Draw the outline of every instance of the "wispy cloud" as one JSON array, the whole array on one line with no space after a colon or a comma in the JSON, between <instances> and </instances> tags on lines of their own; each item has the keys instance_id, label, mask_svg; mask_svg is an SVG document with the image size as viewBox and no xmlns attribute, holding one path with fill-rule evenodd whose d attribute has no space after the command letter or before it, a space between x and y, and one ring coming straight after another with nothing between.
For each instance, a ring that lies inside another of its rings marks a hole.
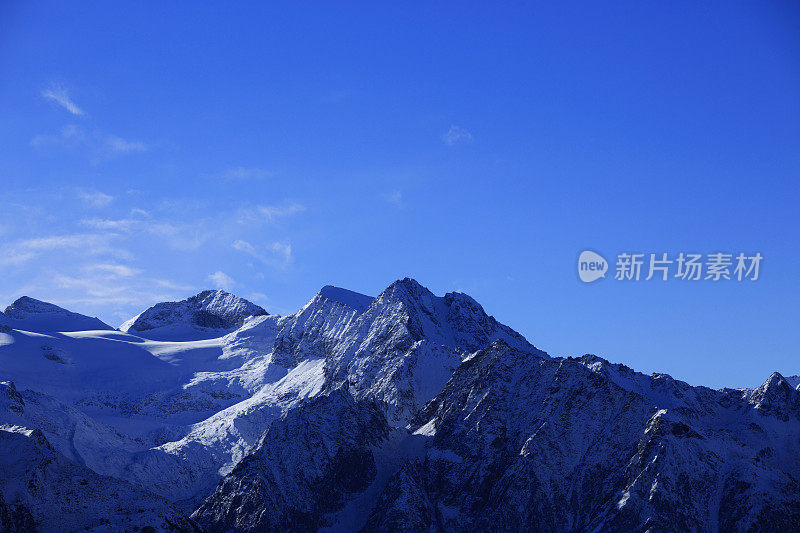
<instances>
[{"instance_id":1,"label":"wispy cloud","mask_svg":"<svg viewBox=\"0 0 800 533\"><path fill-rule=\"evenodd\" d=\"M167 280L156 279L138 275L122 278L100 271L92 272L83 270L78 273L49 272L48 277L35 281L29 289L39 294L47 294L48 298L60 305L82 305L92 310L99 306L113 306L119 308L115 315L128 318L145 307L161 301L177 300L184 297L195 288L175 284ZM130 311L122 312L120 308L125 308Z\"/></svg>"},{"instance_id":2,"label":"wispy cloud","mask_svg":"<svg viewBox=\"0 0 800 533\"><path fill-rule=\"evenodd\" d=\"M0 266L18 266L24 264L33 259L38 255L32 251L10 250L6 250L4 253L0 254Z\"/></svg>"},{"instance_id":3,"label":"wispy cloud","mask_svg":"<svg viewBox=\"0 0 800 533\"><path fill-rule=\"evenodd\" d=\"M132 218L111 219L95 217L81 220L80 225L96 230L118 231L126 234L139 233L144 233L163 239L171 248L182 251L188 251L197 250L209 238L209 232L204 230L203 221L191 222L176 222L152 219Z\"/></svg>"},{"instance_id":4,"label":"wispy cloud","mask_svg":"<svg viewBox=\"0 0 800 533\"><path fill-rule=\"evenodd\" d=\"M33 137L30 142L31 146L39 148L58 147L73 149L80 146L88 144L88 138L84 130L76 125L68 125L63 127L59 133L55 134L42 134Z\"/></svg>"},{"instance_id":5,"label":"wispy cloud","mask_svg":"<svg viewBox=\"0 0 800 533\"><path fill-rule=\"evenodd\" d=\"M42 91L41 96L47 100L55 103L74 115L85 115L84 111L73 102L65 88L57 85L54 85L49 88Z\"/></svg>"},{"instance_id":6,"label":"wispy cloud","mask_svg":"<svg viewBox=\"0 0 800 533\"><path fill-rule=\"evenodd\" d=\"M278 267L286 267L292 260L292 249L291 244L284 242L274 242L261 250L247 241L241 240L237 240L232 243L232 247L238 251L245 253L257 259L267 265Z\"/></svg>"},{"instance_id":7,"label":"wispy cloud","mask_svg":"<svg viewBox=\"0 0 800 533\"><path fill-rule=\"evenodd\" d=\"M292 203L281 206L259 206L258 211L270 221L274 221L277 218L283 217L302 212L306 209L302 204Z\"/></svg>"},{"instance_id":8,"label":"wispy cloud","mask_svg":"<svg viewBox=\"0 0 800 533\"><path fill-rule=\"evenodd\" d=\"M225 181L243 181L258 180L273 176L272 172L263 169L242 167L234 167L236 168L231 168L223 172L220 176L221 179Z\"/></svg>"},{"instance_id":9,"label":"wispy cloud","mask_svg":"<svg viewBox=\"0 0 800 533\"><path fill-rule=\"evenodd\" d=\"M395 205L396 207L401 208L405 206L402 192L398 190L395 190L388 193L384 194L384 199L391 204Z\"/></svg>"},{"instance_id":10,"label":"wispy cloud","mask_svg":"<svg viewBox=\"0 0 800 533\"><path fill-rule=\"evenodd\" d=\"M105 256L122 260L131 260L130 252L111 243L120 236L115 233L72 233L74 234L55 235L17 240L6 243L0 249L0 266L20 266L49 253L59 253L59 262L65 261L64 254L68 252L79 254L83 257L90 256Z\"/></svg>"},{"instance_id":11,"label":"wispy cloud","mask_svg":"<svg viewBox=\"0 0 800 533\"><path fill-rule=\"evenodd\" d=\"M74 248L93 249L106 246L114 236L110 234L70 234L66 235L51 236L26 239L19 242L19 247L23 249L37 251L45 251L69 248Z\"/></svg>"},{"instance_id":12,"label":"wispy cloud","mask_svg":"<svg viewBox=\"0 0 800 533\"><path fill-rule=\"evenodd\" d=\"M266 221L270 223L276 222L278 219L290 216L305 211L306 207L304 205L294 202L288 202L280 205L261 205L250 208L241 209L239 212L238 221L243 224L248 223L256 223L262 221Z\"/></svg>"},{"instance_id":13,"label":"wispy cloud","mask_svg":"<svg viewBox=\"0 0 800 533\"><path fill-rule=\"evenodd\" d=\"M112 278L127 278L135 276L141 273L142 271L126 265L109 263L100 263L85 266L83 271L90 273L104 274Z\"/></svg>"},{"instance_id":14,"label":"wispy cloud","mask_svg":"<svg viewBox=\"0 0 800 533\"><path fill-rule=\"evenodd\" d=\"M446 132L440 137L444 143L449 146L454 146L460 144L467 144L473 142L473 135L466 129L456 125L451 125L447 132Z\"/></svg>"},{"instance_id":15,"label":"wispy cloud","mask_svg":"<svg viewBox=\"0 0 800 533\"><path fill-rule=\"evenodd\" d=\"M39 149L46 149L59 148L65 150L84 150L88 152L91 161L95 163L124 155L147 151L149 146L140 141L130 141L117 136L98 131L88 132L78 125L67 125L55 134L42 134L34 136L30 141L30 145Z\"/></svg>"},{"instance_id":16,"label":"wispy cloud","mask_svg":"<svg viewBox=\"0 0 800 533\"><path fill-rule=\"evenodd\" d=\"M283 263L287 264L291 262L292 256L292 246L288 243L274 242L271 246L272 252L282 259Z\"/></svg>"},{"instance_id":17,"label":"wispy cloud","mask_svg":"<svg viewBox=\"0 0 800 533\"><path fill-rule=\"evenodd\" d=\"M74 250L84 256L99 256L103 255L129 261L133 256L129 251L111 243L121 236L116 233L82 233L43 237L23 240L17 246L19 250L41 253L62 250Z\"/></svg>"},{"instance_id":18,"label":"wispy cloud","mask_svg":"<svg viewBox=\"0 0 800 533\"><path fill-rule=\"evenodd\" d=\"M222 289L226 291L232 290L236 283L230 276L225 273L221 271L216 271L208 276L208 280L212 281L216 288Z\"/></svg>"},{"instance_id":19,"label":"wispy cloud","mask_svg":"<svg viewBox=\"0 0 800 533\"><path fill-rule=\"evenodd\" d=\"M94 229L103 230L111 230L129 232L139 221L132 219L115 219L93 218L88 219L84 219L80 221L81 225Z\"/></svg>"},{"instance_id":20,"label":"wispy cloud","mask_svg":"<svg viewBox=\"0 0 800 533\"><path fill-rule=\"evenodd\" d=\"M103 141L107 152L113 154L125 154L139 152L145 152L148 148L142 141L129 141L113 135L106 135Z\"/></svg>"},{"instance_id":21,"label":"wispy cloud","mask_svg":"<svg viewBox=\"0 0 800 533\"><path fill-rule=\"evenodd\" d=\"M77 197L90 206L99 208L107 206L114 200L113 196L94 190L76 190Z\"/></svg>"}]
</instances>

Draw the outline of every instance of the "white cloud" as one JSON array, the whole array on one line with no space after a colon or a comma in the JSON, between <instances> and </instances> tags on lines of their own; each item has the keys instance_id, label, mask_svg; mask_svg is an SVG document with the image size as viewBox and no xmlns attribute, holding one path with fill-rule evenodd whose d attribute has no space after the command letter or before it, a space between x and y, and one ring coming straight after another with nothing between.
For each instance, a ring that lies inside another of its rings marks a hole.
<instances>
[{"instance_id":1,"label":"white cloud","mask_svg":"<svg viewBox=\"0 0 800 533\"><path fill-rule=\"evenodd\" d=\"M136 152L142 152L147 150L147 146L143 142L137 141L129 141L113 135L107 135L104 139L105 150L111 154L126 154Z\"/></svg>"},{"instance_id":2,"label":"white cloud","mask_svg":"<svg viewBox=\"0 0 800 533\"><path fill-rule=\"evenodd\" d=\"M284 263L289 263L292 258L292 249L291 245L287 243L274 242L271 247L272 251L278 255L282 259Z\"/></svg>"},{"instance_id":3,"label":"white cloud","mask_svg":"<svg viewBox=\"0 0 800 533\"><path fill-rule=\"evenodd\" d=\"M303 212L307 209L304 205L294 202L290 202L279 205L262 205L251 208L241 209L238 214L238 221L240 224L253 223L257 223L265 220L270 223L276 222L278 219Z\"/></svg>"},{"instance_id":4,"label":"white cloud","mask_svg":"<svg viewBox=\"0 0 800 533\"><path fill-rule=\"evenodd\" d=\"M260 301L265 303L270 301L270 300L267 294L259 292L253 292L248 294L247 299L254 302Z\"/></svg>"},{"instance_id":5,"label":"white cloud","mask_svg":"<svg viewBox=\"0 0 800 533\"><path fill-rule=\"evenodd\" d=\"M98 191L78 190L76 193L78 197L87 204L94 207L104 207L110 204L114 200L113 196Z\"/></svg>"},{"instance_id":6,"label":"white cloud","mask_svg":"<svg viewBox=\"0 0 800 533\"><path fill-rule=\"evenodd\" d=\"M89 138L83 129L75 125L68 125L63 127L58 134L44 134L33 137L30 143L33 147L41 148L54 147L75 148L89 143Z\"/></svg>"},{"instance_id":7,"label":"white cloud","mask_svg":"<svg viewBox=\"0 0 800 533\"><path fill-rule=\"evenodd\" d=\"M253 245L246 241L242 240L237 240L232 243L233 248L239 251L255 256L258 255Z\"/></svg>"},{"instance_id":8,"label":"white cloud","mask_svg":"<svg viewBox=\"0 0 800 533\"><path fill-rule=\"evenodd\" d=\"M388 193L383 196L388 202L394 205L399 208L404 207L403 195L401 191L395 190Z\"/></svg>"},{"instance_id":9,"label":"white cloud","mask_svg":"<svg viewBox=\"0 0 800 533\"><path fill-rule=\"evenodd\" d=\"M447 132L442 135L442 141L449 146L454 146L460 144L466 144L473 141L473 135L466 129L456 125L451 125Z\"/></svg>"},{"instance_id":10,"label":"white cloud","mask_svg":"<svg viewBox=\"0 0 800 533\"><path fill-rule=\"evenodd\" d=\"M58 134L43 134L34 136L30 142L31 146L41 149L52 148L59 148L69 150L86 150L92 163L110 159L123 155L147 151L149 146L140 141L130 141L117 136L96 131L90 133L76 125L67 125Z\"/></svg>"},{"instance_id":11,"label":"white cloud","mask_svg":"<svg viewBox=\"0 0 800 533\"><path fill-rule=\"evenodd\" d=\"M75 104L70 97L66 89L60 86L54 85L47 89L42 91L41 96L46 99L59 105L69 112L74 115L84 115L84 111Z\"/></svg>"},{"instance_id":12,"label":"white cloud","mask_svg":"<svg viewBox=\"0 0 800 533\"><path fill-rule=\"evenodd\" d=\"M268 265L278 267L285 267L292 261L292 248L290 243L274 242L263 252L259 250L249 242L242 240L237 240L232 243L232 248L249 255Z\"/></svg>"},{"instance_id":13,"label":"white cloud","mask_svg":"<svg viewBox=\"0 0 800 533\"><path fill-rule=\"evenodd\" d=\"M127 250L111 246L111 241L120 236L114 233L78 233L25 239L5 245L0 254L15 259L11 261L6 261L7 264L20 264L48 252L69 250L78 251L83 256L104 254L122 260L131 260L131 254Z\"/></svg>"},{"instance_id":14,"label":"white cloud","mask_svg":"<svg viewBox=\"0 0 800 533\"><path fill-rule=\"evenodd\" d=\"M207 277L208 279L214 283L217 288L229 291L232 289L235 284L234 280L228 275L221 271L217 271Z\"/></svg>"},{"instance_id":15,"label":"white cloud","mask_svg":"<svg viewBox=\"0 0 800 533\"><path fill-rule=\"evenodd\" d=\"M220 178L226 181L240 181L257 180L272 176L273 173L262 169L241 167L237 167L226 170L220 177Z\"/></svg>"},{"instance_id":16,"label":"white cloud","mask_svg":"<svg viewBox=\"0 0 800 533\"><path fill-rule=\"evenodd\" d=\"M137 222L136 220L130 219L112 219L92 218L90 219L84 219L80 221L81 225L94 229L102 229L120 231L126 232L130 231Z\"/></svg>"},{"instance_id":17,"label":"white cloud","mask_svg":"<svg viewBox=\"0 0 800 533\"><path fill-rule=\"evenodd\" d=\"M101 263L99 264L95 264L84 267L84 271L91 273L104 274L110 278L124 278L136 276L143 271L125 265L109 263Z\"/></svg>"},{"instance_id":18,"label":"white cloud","mask_svg":"<svg viewBox=\"0 0 800 533\"><path fill-rule=\"evenodd\" d=\"M48 296L48 300L55 301L62 305L84 305L90 309L100 306L109 305L134 309L123 315L129 317L138 310L158 302L175 300L185 297L185 293L194 289L185 287L178 287L168 281L135 276L129 277L124 281L101 272L93 275L84 271L77 275L72 275L54 272L36 284L35 291L42 294L55 295L61 294L61 297Z\"/></svg>"},{"instance_id":19,"label":"white cloud","mask_svg":"<svg viewBox=\"0 0 800 533\"><path fill-rule=\"evenodd\" d=\"M35 252L24 251L6 250L4 253L0 254L0 266L19 266L31 260L37 256Z\"/></svg>"},{"instance_id":20,"label":"white cloud","mask_svg":"<svg viewBox=\"0 0 800 533\"><path fill-rule=\"evenodd\" d=\"M98 244L100 240L107 243L107 239L100 235L88 234L71 234L67 235L42 237L23 240L19 244L22 248L30 250L43 251L70 248L84 247Z\"/></svg>"},{"instance_id":21,"label":"white cloud","mask_svg":"<svg viewBox=\"0 0 800 533\"><path fill-rule=\"evenodd\" d=\"M207 240L209 232L203 230L202 222L194 223L176 223L165 221L136 219L132 218L114 219L90 218L79 221L81 225L98 230L109 230L122 232L127 234L138 232L149 234L163 239L171 248L182 251L190 251L197 250Z\"/></svg>"},{"instance_id":22,"label":"white cloud","mask_svg":"<svg viewBox=\"0 0 800 533\"><path fill-rule=\"evenodd\" d=\"M302 212L306 209L302 204L292 203L281 206L259 206L258 211L270 221L280 217L283 217Z\"/></svg>"}]
</instances>

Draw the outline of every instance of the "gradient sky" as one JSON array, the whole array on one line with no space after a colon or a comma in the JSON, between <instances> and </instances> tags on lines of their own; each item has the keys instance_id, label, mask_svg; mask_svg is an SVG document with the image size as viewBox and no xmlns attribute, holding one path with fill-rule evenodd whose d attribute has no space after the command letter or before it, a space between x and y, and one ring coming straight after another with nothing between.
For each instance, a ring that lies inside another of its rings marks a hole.
<instances>
[{"instance_id":1,"label":"gradient sky","mask_svg":"<svg viewBox=\"0 0 800 533\"><path fill-rule=\"evenodd\" d=\"M663 371L691 383L715 386L757 386L773 371L800 374L798 209L800 192L800 5L793 2L681 2L426 4L353 3L7 2L0 3L0 304L26 293L117 324L159 300L184 298L206 287L223 287L281 314L292 313L326 283L375 295L397 278L412 276L438 294L458 289L472 295L491 313L555 356L594 353L646 372ZM613 259L618 252L760 252L765 259L757 282L579 282L575 262L585 248Z\"/></svg>"}]
</instances>

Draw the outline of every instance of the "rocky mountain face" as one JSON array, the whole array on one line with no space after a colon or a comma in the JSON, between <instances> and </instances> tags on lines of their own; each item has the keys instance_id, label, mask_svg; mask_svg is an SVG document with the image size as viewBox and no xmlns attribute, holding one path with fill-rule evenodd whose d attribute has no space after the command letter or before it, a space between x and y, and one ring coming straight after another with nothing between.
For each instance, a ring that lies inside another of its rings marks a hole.
<instances>
[{"instance_id":1,"label":"rocky mountain face","mask_svg":"<svg viewBox=\"0 0 800 533\"><path fill-rule=\"evenodd\" d=\"M405 427L404 448L421 447L421 451L408 455L383 482L352 488L348 499L366 504L370 511L355 527L367 531L452 531L485 530L538 531L691 531L794 530L800 509L800 457L796 450L800 439L800 411L793 406L800 394L775 375L755 392L699 390L665 376L645 376L594 357L578 359L545 359L499 341L465 359L439 394ZM291 463L282 457L256 463L246 456L193 516L212 530L245 530L257 508L274 517L293 516L314 503L326 490L314 494L315 483L308 482L310 493L291 492L292 498L266 503L262 499L278 490L246 484L248 480ZM323 526L346 531L335 512L327 508L329 518L302 524L301 530L315 530ZM379 470L392 459L380 454L380 443L372 442L368 472ZM765 400L789 401L786 412L777 412ZM298 479L305 470L301 466L281 475L281 479ZM286 524L268 523L263 528L277 531ZM337 410L317 408L335 418ZM370 437L384 437L378 430Z\"/></svg>"},{"instance_id":2,"label":"rocky mountain face","mask_svg":"<svg viewBox=\"0 0 800 533\"><path fill-rule=\"evenodd\" d=\"M315 530L329 523L325 515L341 508L350 495L365 490L376 477L377 471L374 448L389 437L389 426L381 409L374 401L356 401L347 390L340 388L317 397L272 423L261 439L196 512L195 516L215 531L278 530L282 531Z\"/></svg>"},{"instance_id":3,"label":"rocky mountain face","mask_svg":"<svg viewBox=\"0 0 800 533\"><path fill-rule=\"evenodd\" d=\"M455 368L468 353L485 346L497 338L542 356L547 355L531 346L521 335L487 315L479 304L467 295L460 293L449 293L439 298L414 280L407 278L396 282L383 291L340 337L331 355L326 361L326 378L334 386L344 382L350 384L357 397L375 398L387 404L389 418L395 425L405 422L444 386Z\"/></svg>"},{"instance_id":4,"label":"rocky mountain face","mask_svg":"<svg viewBox=\"0 0 800 533\"><path fill-rule=\"evenodd\" d=\"M87 468L67 459L53 448L39 429L30 430L16 426L0 425L0 494L0 528L9 531L73 531L87 529L114 531L130 531L151 528L167 531L200 531L194 523L163 500L142 489L112 478L101 476Z\"/></svg>"},{"instance_id":5,"label":"rocky mountain face","mask_svg":"<svg viewBox=\"0 0 800 533\"><path fill-rule=\"evenodd\" d=\"M75 528L185 530L197 527L210 531L462 531L466 530L639 531L791 530L800 518L800 395L794 380L774 374L758 389L711 389L691 386L663 374L644 375L596 356L554 359L490 316L471 297L457 292L438 297L408 277L395 282L375 298L327 285L296 313L281 318L224 291L205 291L185 301L157 304L118 330L40 333L8 326L0 334L0 436L26 460L7 460L0 485L0 527L60 530L47 516L47 505L56 505Z\"/></svg>"}]
</instances>

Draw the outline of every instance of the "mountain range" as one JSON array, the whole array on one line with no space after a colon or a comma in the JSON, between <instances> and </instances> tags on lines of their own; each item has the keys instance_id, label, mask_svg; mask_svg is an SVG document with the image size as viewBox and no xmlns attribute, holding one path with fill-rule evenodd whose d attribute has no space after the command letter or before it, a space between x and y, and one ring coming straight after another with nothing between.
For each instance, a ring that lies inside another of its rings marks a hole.
<instances>
[{"instance_id":1,"label":"mountain range","mask_svg":"<svg viewBox=\"0 0 800 533\"><path fill-rule=\"evenodd\" d=\"M458 291L438 297L411 278L395 281L375 298L328 285L293 315L280 316L224 291L204 291L183 301L157 303L115 329L99 320L24 296L0 313L0 531L398 531L789 531L800 527L800 378L772 374L759 388L715 389L691 386L664 374L646 375L596 356L552 357L491 316L472 298Z\"/></svg>"}]
</instances>

